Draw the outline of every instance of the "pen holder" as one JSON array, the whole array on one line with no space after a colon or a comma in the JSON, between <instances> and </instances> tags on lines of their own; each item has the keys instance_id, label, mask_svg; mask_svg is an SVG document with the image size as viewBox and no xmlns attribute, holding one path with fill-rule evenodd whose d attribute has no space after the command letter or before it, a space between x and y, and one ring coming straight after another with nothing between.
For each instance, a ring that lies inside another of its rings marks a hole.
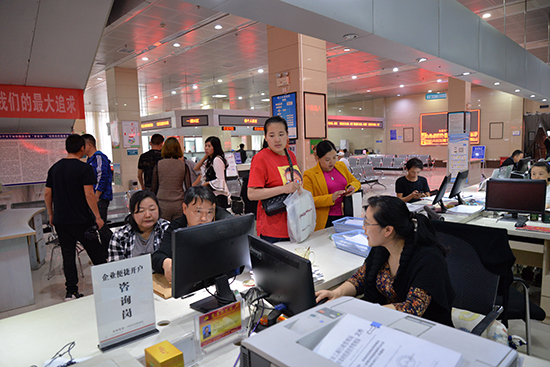
<instances>
[{"instance_id":1,"label":"pen holder","mask_svg":"<svg viewBox=\"0 0 550 367\"><path fill-rule=\"evenodd\" d=\"M308 248L300 247L299 247L295 249L295 250L298 255L309 260L310 260L311 264L314 264L315 260L315 253Z\"/></svg>"}]
</instances>

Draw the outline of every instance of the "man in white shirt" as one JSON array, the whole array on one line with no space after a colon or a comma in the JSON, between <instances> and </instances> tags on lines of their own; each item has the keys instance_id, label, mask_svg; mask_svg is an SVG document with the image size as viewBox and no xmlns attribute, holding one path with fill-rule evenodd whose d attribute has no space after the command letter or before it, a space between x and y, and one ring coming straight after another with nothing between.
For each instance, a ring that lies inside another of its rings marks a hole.
<instances>
[{"instance_id":1,"label":"man in white shirt","mask_svg":"<svg viewBox=\"0 0 550 367\"><path fill-rule=\"evenodd\" d=\"M346 157L345 159L345 153L341 151L337 154L339 161L341 161L345 164L349 171L350 165L349 161Z\"/></svg>"}]
</instances>

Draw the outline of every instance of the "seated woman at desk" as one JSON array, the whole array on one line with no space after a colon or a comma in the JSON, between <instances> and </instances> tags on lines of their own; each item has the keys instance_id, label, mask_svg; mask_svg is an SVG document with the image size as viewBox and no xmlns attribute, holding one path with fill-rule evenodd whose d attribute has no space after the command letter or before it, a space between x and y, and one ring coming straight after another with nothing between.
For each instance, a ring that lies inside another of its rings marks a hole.
<instances>
[{"instance_id":1,"label":"seated woman at desk","mask_svg":"<svg viewBox=\"0 0 550 367\"><path fill-rule=\"evenodd\" d=\"M343 217L343 197L351 195L356 191L361 188L360 182L350 173L345 164L337 159L337 153L334 144L328 140L324 140L317 144L316 153L318 164L304 172L304 188L312 193L315 203L317 220L315 230L319 230L333 226L332 222Z\"/></svg>"},{"instance_id":2,"label":"seated woman at desk","mask_svg":"<svg viewBox=\"0 0 550 367\"><path fill-rule=\"evenodd\" d=\"M108 253L108 261L110 262L133 257L153 252L158 249L165 231L171 223L164 219L159 218L160 214L159 202L154 193L144 190L135 192L131 197L130 202L130 207L131 213L125 219L126 224L114 233L109 244Z\"/></svg>"},{"instance_id":3,"label":"seated woman at desk","mask_svg":"<svg viewBox=\"0 0 550 367\"><path fill-rule=\"evenodd\" d=\"M550 187L548 179L550 178L550 165L544 161L540 161L535 163L531 169L531 179L545 180L547 186L546 193L546 209L550 209Z\"/></svg>"},{"instance_id":4,"label":"seated woman at desk","mask_svg":"<svg viewBox=\"0 0 550 367\"><path fill-rule=\"evenodd\" d=\"M405 167L407 171L407 174L397 179L395 184L396 196L405 202L412 202L417 201L424 197L430 196L430 189L426 178L419 175L423 168L423 164L421 160L417 158L410 158L407 162Z\"/></svg>"},{"instance_id":5,"label":"seated woman at desk","mask_svg":"<svg viewBox=\"0 0 550 367\"><path fill-rule=\"evenodd\" d=\"M432 225L424 215L409 212L404 202L398 198L387 196L370 197L363 227L368 238L371 250L362 267L349 279L333 291L324 290L316 292L317 301L327 298L331 300L343 296L354 296L364 294L364 300L451 326L451 306L454 298L454 294L449 277L444 249L439 243Z\"/></svg>"}]
</instances>

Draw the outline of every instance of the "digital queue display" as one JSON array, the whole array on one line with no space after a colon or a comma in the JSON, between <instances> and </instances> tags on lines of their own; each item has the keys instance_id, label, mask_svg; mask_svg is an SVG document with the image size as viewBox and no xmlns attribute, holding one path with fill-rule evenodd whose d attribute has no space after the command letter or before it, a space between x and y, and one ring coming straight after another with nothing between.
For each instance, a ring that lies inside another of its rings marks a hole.
<instances>
[{"instance_id":1,"label":"digital queue display","mask_svg":"<svg viewBox=\"0 0 550 367\"><path fill-rule=\"evenodd\" d=\"M195 126L208 126L208 116L206 115L199 115L197 116L182 116L181 119L181 125L182 127Z\"/></svg>"},{"instance_id":2,"label":"digital queue display","mask_svg":"<svg viewBox=\"0 0 550 367\"><path fill-rule=\"evenodd\" d=\"M167 128L171 128L171 120L172 119L168 118L166 119L162 119L150 121L141 122L141 130L144 131L162 129Z\"/></svg>"},{"instance_id":3,"label":"digital queue display","mask_svg":"<svg viewBox=\"0 0 550 367\"><path fill-rule=\"evenodd\" d=\"M383 122L379 121L356 121L340 120L330 119L329 117L328 124L328 128L383 128Z\"/></svg>"},{"instance_id":4,"label":"digital queue display","mask_svg":"<svg viewBox=\"0 0 550 367\"><path fill-rule=\"evenodd\" d=\"M296 126L297 117L296 92L273 96L272 99L272 112L273 116L281 116L286 120L288 128L289 134L290 139L297 139L297 130Z\"/></svg>"},{"instance_id":5,"label":"digital queue display","mask_svg":"<svg viewBox=\"0 0 550 367\"><path fill-rule=\"evenodd\" d=\"M223 115L219 115L219 125L242 126L263 126L268 117L252 116L245 116Z\"/></svg>"},{"instance_id":6,"label":"digital queue display","mask_svg":"<svg viewBox=\"0 0 550 367\"><path fill-rule=\"evenodd\" d=\"M420 130L421 146L431 146L446 145L448 144L447 121L447 112L442 112L438 113L432 113L420 114ZM479 144L480 140L479 132L480 124L480 109L471 110L470 133L470 144L475 145Z\"/></svg>"}]
</instances>

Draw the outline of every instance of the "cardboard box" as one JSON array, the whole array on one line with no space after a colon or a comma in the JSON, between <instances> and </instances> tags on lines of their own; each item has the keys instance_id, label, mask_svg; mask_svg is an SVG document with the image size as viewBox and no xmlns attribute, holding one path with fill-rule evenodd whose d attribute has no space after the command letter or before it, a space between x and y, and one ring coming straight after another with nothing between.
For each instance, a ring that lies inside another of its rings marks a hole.
<instances>
[{"instance_id":1,"label":"cardboard box","mask_svg":"<svg viewBox=\"0 0 550 367\"><path fill-rule=\"evenodd\" d=\"M145 349L145 357L146 367L184 367L184 362L183 353L170 343L167 341L162 342Z\"/></svg>"}]
</instances>

